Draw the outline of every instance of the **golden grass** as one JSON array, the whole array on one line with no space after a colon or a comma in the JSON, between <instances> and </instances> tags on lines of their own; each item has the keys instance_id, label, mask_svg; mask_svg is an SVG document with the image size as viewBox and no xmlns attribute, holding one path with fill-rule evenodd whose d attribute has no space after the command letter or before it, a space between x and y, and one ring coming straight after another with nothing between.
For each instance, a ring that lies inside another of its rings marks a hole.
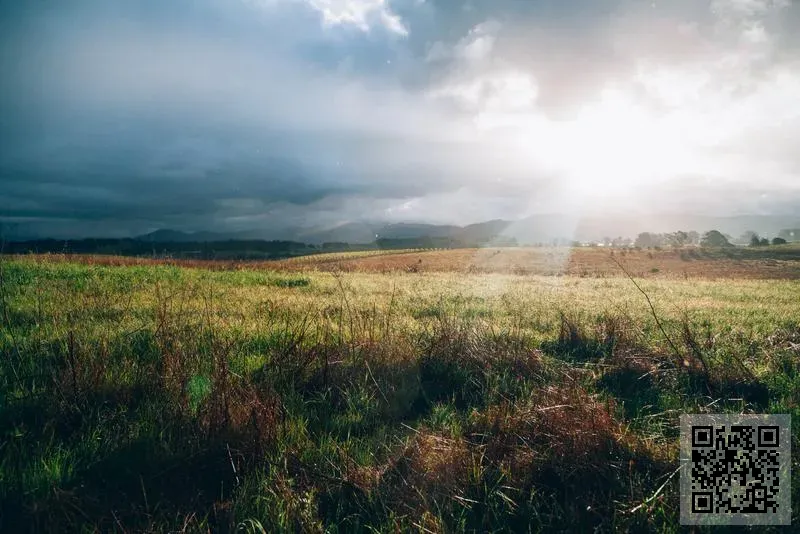
<instances>
[{"instance_id":1,"label":"golden grass","mask_svg":"<svg viewBox=\"0 0 800 534\"><path fill-rule=\"evenodd\" d=\"M639 250L613 250L601 248L485 248L410 252L398 255L380 255L334 261L318 267L323 270L335 270L361 272L458 272L474 274L495 273L526 275L560 275L584 277L612 277L620 275L620 269L612 259L611 254L630 272L639 277L655 278L800 279L800 254L783 259L764 258L752 255L739 255L742 251L731 252L731 257L696 249L674 249L653 251ZM289 267L286 262L274 262L270 267L281 269Z\"/></svg>"},{"instance_id":2,"label":"golden grass","mask_svg":"<svg viewBox=\"0 0 800 534\"><path fill-rule=\"evenodd\" d=\"M48 254L26 256L36 261L59 261L111 266L136 265L168 265L216 270L259 270L387 273L454 272L468 274L506 274L602 278L621 276L620 269L615 260L622 264L630 273L639 278L698 279L800 279L800 248L791 245L761 249L736 248L709 250L695 247L689 248L656 250L612 249L597 247L566 248L562 247L453 249L449 250L379 250L317 254L280 260L265 261L160 259L91 255Z\"/></svg>"}]
</instances>

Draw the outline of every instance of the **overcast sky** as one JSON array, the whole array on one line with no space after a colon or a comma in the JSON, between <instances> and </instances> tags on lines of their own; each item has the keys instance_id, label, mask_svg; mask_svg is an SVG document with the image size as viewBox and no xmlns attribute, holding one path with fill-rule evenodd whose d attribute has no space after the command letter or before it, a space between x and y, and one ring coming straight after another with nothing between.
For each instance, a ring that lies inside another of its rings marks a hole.
<instances>
[{"instance_id":1,"label":"overcast sky","mask_svg":"<svg viewBox=\"0 0 800 534\"><path fill-rule=\"evenodd\" d=\"M129 0L18 2L1 7L0 34L0 219L43 234L130 235L156 229L227 230L319 224L328 226L361 220L418 221L461 224L494 218L517 218L536 213L648 211L732 214L797 214L800 204L800 5L788 0L469 0Z\"/></svg>"}]
</instances>

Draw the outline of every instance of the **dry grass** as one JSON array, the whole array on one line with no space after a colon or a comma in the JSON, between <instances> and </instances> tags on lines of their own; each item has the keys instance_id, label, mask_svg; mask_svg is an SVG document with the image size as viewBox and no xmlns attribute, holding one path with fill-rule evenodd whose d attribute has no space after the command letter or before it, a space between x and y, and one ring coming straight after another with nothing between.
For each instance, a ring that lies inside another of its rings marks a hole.
<instances>
[{"instance_id":1,"label":"dry grass","mask_svg":"<svg viewBox=\"0 0 800 534\"><path fill-rule=\"evenodd\" d=\"M340 270L348 272L463 272L472 274L495 273L530 275L559 275L589 277L619 276L619 267L609 258L612 253L634 276L651 278L717 278L800 279L800 249L793 255L783 255L773 258L744 254L739 249L727 256L719 251L709 252L702 249L654 250L612 250L600 248L504 248L500 249L467 249L428 251L347 259L328 263L318 268L325 270ZM275 262L271 267L282 269L290 267L287 262Z\"/></svg>"},{"instance_id":2,"label":"dry grass","mask_svg":"<svg viewBox=\"0 0 800 534\"><path fill-rule=\"evenodd\" d=\"M755 249L744 248L716 249L689 248L656 250L612 249L600 247L562 248L490 248L478 249L370 251L322 254L271 261L230 261L133 258L115 256L46 254L27 256L33 260L76 262L95 265L115 266L148 265L169 265L217 270L252 270L359 272L387 273L394 272L457 272L473 274L499 273L503 274L592 277L613 277L621 275L612 255L633 275L642 278L765 279L800 279L800 246L786 245Z\"/></svg>"},{"instance_id":3,"label":"dry grass","mask_svg":"<svg viewBox=\"0 0 800 534\"><path fill-rule=\"evenodd\" d=\"M166 267L132 259L133 267L111 266L115 258L41 257L2 262L0 396L4 402L0 417L0 531L30 524L27 530L296 532L301 531L677 531L677 478L661 487L677 466L677 421L679 413L725 412L798 413L800 284L791 280L692 280L656 278L640 281L665 328L659 330L644 299L626 278L411 271L333 273L310 269L302 273L259 269L267 264L188 263L213 269ZM388 261L417 253L345 261ZM465 251L430 252L444 259ZM661 499L640 505L662 488Z\"/></svg>"},{"instance_id":4,"label":"dry grass","mask_svg":"<svg viewBox=\"0 0 800 534\"><path fill-rule=\"evenodd\" d=\"M280 261L285 263L311 265L333 263L344 261L381 256L419 252L419 249L399 249L395 250L372 250L360 251L338 252L322 253L295 257Z\"/></svg>"}]
</instances>

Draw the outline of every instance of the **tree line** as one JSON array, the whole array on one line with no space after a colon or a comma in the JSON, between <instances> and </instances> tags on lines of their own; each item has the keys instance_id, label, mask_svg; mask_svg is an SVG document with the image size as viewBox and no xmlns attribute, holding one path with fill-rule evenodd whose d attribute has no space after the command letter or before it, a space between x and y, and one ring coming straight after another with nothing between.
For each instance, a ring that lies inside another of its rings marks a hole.
<instances>
[{"instance_id":1,"label":"tree line","mask_svg":"<svg viewBox=\"0 0 800 534\"><path fill-rule=\"evenodd\" d=\"M635 247L646 248L680 247L694 245L709 247L731 247L737 245L745 245L756 247L785 244L790 241L780 235L791 231L783 231L771 240L752 231L748 231L736 239L717 230L711 230L701 235L695 231L680 231L669 233L659 233L643 232L639 234L633 243Z\"/></svg>"}]
</instances>

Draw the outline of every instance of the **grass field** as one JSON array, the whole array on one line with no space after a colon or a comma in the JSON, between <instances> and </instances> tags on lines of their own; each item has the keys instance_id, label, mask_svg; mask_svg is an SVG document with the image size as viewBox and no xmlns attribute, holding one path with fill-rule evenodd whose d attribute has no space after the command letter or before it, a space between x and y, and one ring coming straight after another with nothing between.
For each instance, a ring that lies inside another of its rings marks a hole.
<instances>
[{"instance_id":1,"label":"grass field","mask_svg":"<svg viewBox=\"0 0 800 534\"><path fill-rule=\"evenodd\" d=\"M359 251L322 253L311 255L301 256L280 260L283 263L309 265L317 265L344 262L342 261L358 260L371 257L410 253L417 251L413 249L400 249L398 250L373 250Z\"/></svg>"},{"instance_id":2,"label":"grass field","mask_svg":"<svg viewBox=\"0 0 800 534\"><path fill-rule=\"evenodd\" d=\"M96 257L20 257L3 259L0 389L0 530L6 531L439 532L464 531L678 531L678 416L683 413L791 413L795 451L800 442L800 248L787 246L764 249L631 251L544 249L500 249L362 254L253 264L188 262L170 266L151 260ZM800 502L800 464L793 460L793 503ZM641 290L621 271L620 264L634 277Z\"/></svg>"},{"instance_id":3,"label":"grass field","mask_svg":"<svg viewBox=\"0 0 800 534\"><path fill-rule=\"evenodd\" d=\"M402 272L436 272L473 274L492 273L527 275L590 277L617 277L621 276L620 263L630 273L642 278L763 279L800 279L800 243L760 248L739 247L719 249L694 247L656 250L624 249L609 249L602 247L562 247L457 249L449 250L376 250L317 254L270 261L237 261L171 260L110 256L93 256L51 255L27 256L50 262L63 261L112 266L149 265L169 265L217 270L242 270L353 272L391 273Z\"/></svg>"},{"instance_id":4,"label":"grass field","mask_svg":"<svg viewBox=\"0 0 800 534\"><path fill-rule=\"evenodd\" d=\"M429 272L501 273L527 275L563 275L585 277L614 277L620 275L620 269L615 260L623 264L628 271L640 277L725 278L800 279L800 245L785 245L767 248L706 249L697 247L655 250L619 249L611 250L603 247L557 248L497 248L420 251L404 251L398 255L377 251L369 256L329 258L324 261L315 261L319 256L309 256L307 262L299 262L295 259L266 263L266 267L277 269L295 268L301 265L319 270L336 270L350 272L392 272L396 271Z\"/></svg>"}]
</instances>

